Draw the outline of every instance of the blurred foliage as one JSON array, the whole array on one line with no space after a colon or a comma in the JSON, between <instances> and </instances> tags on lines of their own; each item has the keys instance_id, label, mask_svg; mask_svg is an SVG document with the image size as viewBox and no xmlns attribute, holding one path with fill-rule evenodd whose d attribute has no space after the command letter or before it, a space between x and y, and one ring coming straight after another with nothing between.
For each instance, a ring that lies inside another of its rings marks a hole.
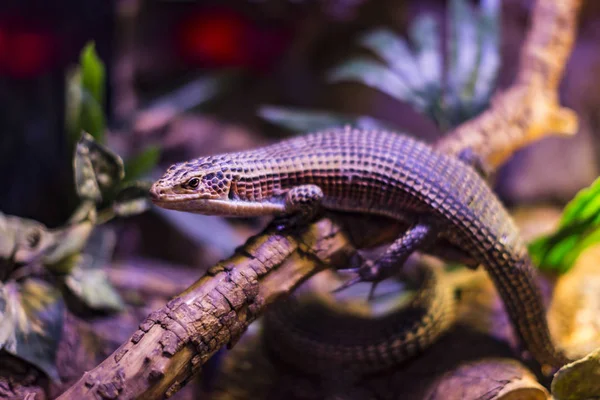
<instances>
[{"instance_id":1,"label":"blurred foliage","mask_svg":"<svg viewBox=\"0 0 600 400\"><path fill-rule=\"evenodd\" d=\"M579 256L584 250L600 241L600 177L588 187L580 191L565 207L559 226L555 232L537 239L530 244L529 250L533 260L541 269L561 273L566 273L572 267Z\"/></svg>"},{"instance_id":2,"label":"blurred foliage","mask_svg":"<svg viewBox=\"0 0 600 400\"><path fill-rule=\"evenodd\" d=\"M100 225L118 216L131 216L145 211L151 206L147 195L150 183L133 180L153 169L160 153L156 147L147 148L127 161L127 170L132 173L126 180L124 163L120 157L103 144L106 125L102 106L104 99L105 75L104 66L96 54L93 44L88 44L81 53L80 64L69 80L67 124L74 149L73 165L75 185L80 204L65 225L50 230L38 221L0 214L0 348L37 366L53 380L59 379L55 366L56 351L61 338L64 312L68 309L76 313L90 313L120 311L124 304L102 269L112 256L115 239L110 230ZM89 129L91 133L82 132L82 128ZM74 139L76 132L79 140Z\"/></svg>"},{"instance_id":3,"label":"blurred foliage","mask_svg":"<svg viewBox=\"0 0 600 400\"><path fill-rule=\"evenodd\" d=\"M62 329L62 318L66 307L75 312L81 311L104 312L122 310L123 302L108 280L102 268L110 260L115 242L109 231L94 229L117 216L135 215L148 209L151 204L147 196L149 184L141 182L123 183L124 173L123 162L117 155L95 141L91 135L84 133L76 146L74 160L75 180L81 204L66 225L50 230L39 222L12 216L0 215L0 258L2 262L2 281L0 285L0 347L36 365L54 379L58 378L54 366L57 345L60 340Z\"/></svg>"},{"instance_id":4,"label":"blurred foliage","mask_svg":"<svg viewBox=\"0 0 600 400\"><path fill-rule=\"evenodd\" d=\"M392 125L368 116L354 116L345 114L288 108L286 107L264 106L259 109L259 115L270 122L281 126L296 132L311 132L328 129L334 126L341 126L350 125L361 128L368 129L395 129Z\"/></svg>"},{"instance_id":5,"label":"blurred foliage","mask_svg":"<svg viewBox=\"0 0 600 400\"><path fill-rule=\"evenodd\" d=\"M387 29L377 29L359 37L359 44L379 58L363 57L354 58L333 69L328 75L329 82L357 82L381 91L398 100L405 102L435 122L443 130L449 129L475 116L486 108L495 89L500 62L500 2L496 0L481 0L477 11L465 0L451 0L447 24L449 30L446 46L448 50L446 55L447 73L443 73L444 61L439 23L430 15L418 16L410 27L408 40ZM280 109L275 113L263 108L259 114L270 122L295 130L306 127L323 127L325 122L355 123L369 117L345 116L331 113Z\"/></svg>"},{"instance_id":6,"label":"blurred foliage","mask_svg":"<svg viewBox=\"0 0 600 400\"><path fill-rule=\"evenodd\" d=\"M66 113L66 125L71 149L79 139L82 131L88 132L96 143L105 144L106 120L103 109L105 101L106 76L104 64L97 54L94 43L90 41L81 52L78 65L68 73L67 84ZM149 146L128 158L125 163L128 181L142 177L155 167L160 157L160 148L156 146ZM84 190L95 190L92 188L84 188Z\"/></svg>"},{"instance_id":7,"label":"blurred foliage","mask_svg":"<svg viewBox=\"0 0 600 400\"><path fill-rule=\"evenodd\" d=\"M58 382L59 378L54 362L62 331L63 313L64 305L60 291L55 287L47 282L34 278L30 278L21 283L10 281L0 285L0 348L29 362L44 371L52 379Z\"/></svg>"}]
</instances>

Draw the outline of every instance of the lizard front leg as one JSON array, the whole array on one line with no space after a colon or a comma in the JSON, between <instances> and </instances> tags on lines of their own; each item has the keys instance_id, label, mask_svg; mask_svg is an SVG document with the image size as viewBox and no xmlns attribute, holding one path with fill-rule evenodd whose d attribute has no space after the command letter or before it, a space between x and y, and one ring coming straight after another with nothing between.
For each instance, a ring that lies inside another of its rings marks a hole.
<instances>
[{"instance_id":1,"label":"lizard front leg","mask_svg":"<svg viewBox=\"0 0 600 400\"><path fill-rule=\"evenodd\" d=\"M274 222L278 229L283 229L294 226L306 224L312 221L318 214L321 209L321 205L324 195L322 190L319 186L311 184L307 184L294 187L285 193L284 202L284 214L277 217Z\"/></svg>"}]
</instances>

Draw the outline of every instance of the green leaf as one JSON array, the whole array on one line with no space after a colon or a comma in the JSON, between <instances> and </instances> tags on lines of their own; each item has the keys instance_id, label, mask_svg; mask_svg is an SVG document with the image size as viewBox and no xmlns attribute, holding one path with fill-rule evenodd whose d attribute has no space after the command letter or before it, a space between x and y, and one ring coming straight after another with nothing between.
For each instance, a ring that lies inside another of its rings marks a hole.
<instances>
[{"instance_id":1,"label":"green leaf","mask_svg":"<svg viewBox=\"0 0 600 400\"><path fill-rule=\"evenodd\" d=\"M92 261L89 256L83 256L81 260L80 264L72 270L65 280L65 284L70 291L89 308L99 311L120 311L125 307L121 297L112 286L103 270L88 266Z\"/></svg>"},{"instance_id":2,"label":"green leaf","mask_svg":"<svg viewBox=\"0 0 600 400\"><path fill-rule=\"evenodd\" d=\"M113 209L116 215L123 217L137 215L150 209L152 204L148 195L152 182L142 182L138 181L129 184L122 189L117 195L113 204Z\"/></svg>"},{"instance_id":3,"label":"green leaf","mask_svg":"<svg viewBox=\"0 0 600 400\"><path fill-rule=\"evenodd\" d=\"M538 238L530 244L529 250L533 260L541 269L564 273L569 270L583 251L590 246L600 242L600 177L588 187L580 191L566 206L558 228L554 233Z\"/></svg>"},{"instance_id":4,"label":"green leaf","mask_svg":"<svg viewBox=\"0 0 600 400\"><path fill-rule=\"evenodd\" d=\"M95 142L92 136L84 132L80 140L77 145L74 164L76 188L79 195L82 199L88 199L100 202L106 192L112 192L124 177L124 167L121 158L105 147Z\"/></svg>"},{"instance_id":5,"label":"green leaf","mask_svg":"<svg viewBox=\"0 0 600 400\"><path fill-rule=\"evenodd\" d=\"M93 43L88 43L81 51L78 66L67 73L66 98L66 113L65 120L71 143L76 143L82 130L90 133L98 142L103 143L106 126L104 107L104 93L106 81L104 65L98 57Z\"/></svg>"},{"instance_id":6,"label":"green leaf","mask_svg":"<svg viewBox=\"0 0 600 400\"><path fill-rule=\"evenodd\" d=\"M579 191L575 196L565 207L560 223L560 227L566 226L570 224L585 222L592 220L599 215L600 207L600 178L597 178L590 186Z\"/></svg>"},{"instance_id":7,"label":"green leaf","mask_svg":"<svg viewBox=\"0 0 600 400\"><path fill-rule=\"evenodd\" d=\"M61 294L56 288L41 280L30 278L20 284L13 282L9 282L0 287L0 348L12 354L29 362L42 370L53 380L59 381L59 376L55 364L57 349L61 338L63 325L64 307Z\"/></svg>"},{"instance_id":8,"label":"green leaf","mask_svg":"<svg viewBox=\"0 0 600 400\"><path fill-rule=\"evenodd\" d=\"M80 130L88 132L100 143L104 143L104 135L106 127L105 115L103 106L84 89L82 92L82 104L80 118Z\"/></svg>"},{"instance_id":9,"label":"green leaf","mask_svg":"<svg viewBox=\"0 0 600 400\"><path fill-rule=\"evenodd\" d=\"M125 177L126 181L132 181L141 177L155 167L160 157L160 147L156 146L148 146L141 152L125 161Z\"/></svg>"},{"instance_id":10,"label":"green leaf","mask_svg":"<svg viewBox=\"0 0 600 400\"><path fill-rule=\"evenodd\" d=\"M65 123L69 140L69 148L73 148L80 136L82 131L81 120L81 115L83 104L83 91L81 87L81 74L79 66L66 71L66 86L65 90L66 94L65 103Z\"/></svg>"},{"instance_id":11,"label":"green leaf","mask_svg":"<svg viewBox=\"0 0 600 400\"><path fill-rule=\"evenodd\" d=\"M261 106L258 113L261 117L274 124L296 132L312 132L339 127L350 125L365 129L385 129L394 130L393 125L367 116L355 116L339 113L300 109L287 107L265 106Z\"/></svg>"},{"instance_id":12,"label":"green leaf","mask_svg":"<svg viewBox=\"0 0 600 400\"><path fill-rule=\"evenodd\" d=\"M81 128L91 133L98 142L103 143L104 139L105 124L103 107L104 101L104 93L106 81L104 65L98 56L95 50L95 46L93 42L88 42L80 54L81 82L81 86L83 91L82 124Z\"/></svg>"},{"instance_id":13,"label":"green leaf","mask_svg":"<svg viewBox=\"0 0 600 400\"><path fill-rule=\"evenodd\" d=\"M102 62L98 56L95 49L95 44L92 42L88 42L80 54L80 64L82 71L82 85L98 103L102 103L104 100L105 72L105 68Z\"/></svg>"}]
</instances>

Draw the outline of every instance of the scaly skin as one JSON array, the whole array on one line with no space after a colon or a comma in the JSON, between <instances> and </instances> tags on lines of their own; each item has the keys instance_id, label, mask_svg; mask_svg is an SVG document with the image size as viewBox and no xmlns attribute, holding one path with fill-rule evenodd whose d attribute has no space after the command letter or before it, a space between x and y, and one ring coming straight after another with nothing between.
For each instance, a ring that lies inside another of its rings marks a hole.
<instances>
[{"instance_id":1,"label":"scaly skin","mask_svg":"<svg viewBox=\"0 0 600 400\"><path fill-rule=\"evenodd\" d=\"M474 170L459 159L435 151L427 145L411 138L388 132L354 130L348 128L317 133L295 138L256 150L205 157L172 166L152 187L151 195L155 204L165 208L205 214L234 216L283 215L292 211L287 193L303 185L323 191L319 204L326 209L378 214L405 221L407 217L425 218L434 221L438 240L447 241L461 249L486 268L498 289L518 334L535 359L542 364L557 367L567 362L565 355L554 343L549 332L544 305L535 280L535 273L523 242L511 217L485 182Z\"/></svg>"},{"instance_id":2,"label":"scaly skin","mask_svg":"<svg viewBox=\"0 0 600 400\"><path fill-rule=\"evenodd\" d=\"M443 282L445 272L435 267L423 265L416 270L418 289L411 301L400 309L378 316L360 316L339 310L321 300L304 301L291 297L273 305L265 315L264 336L266 345L277 358L285 354L284 362L293 366L308 374L320 374L326 376L334 369L348 371L358 374L374 373L394 366L421 352L437 340L453 324L455 315L454 291L451 285Z\"/></svg>"}]
</instances>

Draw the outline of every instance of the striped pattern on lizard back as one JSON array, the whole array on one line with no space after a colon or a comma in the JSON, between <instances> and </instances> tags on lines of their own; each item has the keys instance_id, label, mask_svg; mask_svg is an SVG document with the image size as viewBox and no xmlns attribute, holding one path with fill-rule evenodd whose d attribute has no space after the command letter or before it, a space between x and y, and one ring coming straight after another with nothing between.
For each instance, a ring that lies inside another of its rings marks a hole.
<instances>
[{"instance_id":1,"label":"striped pattern on lizard back","mask_svg":"<svg viewBox=\"0 0 600 400\"><path fill-rule=\"evenodd\" d=\"M357 130L346 128L305 135L262 148L244 152L205 157L174 166L157 185L166 184L176 173L179 180L184 180L205 166L220 167L224 174L233 176L227 197L234 202L262 203L279 202L287 190L299 185L314 184L320 187L324 194L322 207L334 210L374 213L400 219L405 215L433 215L441 227L440 235L461 248L486 267L500 293L519 335L533 355L540 363L558 366L566 363L566 358L555 346L550 336L543 302L534 278L535 272L528 257L525 246L511 217L485 182L474 170L459 159L436 152L430 146L409 137L389 132Z\"/></svg>"}]
</instances>

